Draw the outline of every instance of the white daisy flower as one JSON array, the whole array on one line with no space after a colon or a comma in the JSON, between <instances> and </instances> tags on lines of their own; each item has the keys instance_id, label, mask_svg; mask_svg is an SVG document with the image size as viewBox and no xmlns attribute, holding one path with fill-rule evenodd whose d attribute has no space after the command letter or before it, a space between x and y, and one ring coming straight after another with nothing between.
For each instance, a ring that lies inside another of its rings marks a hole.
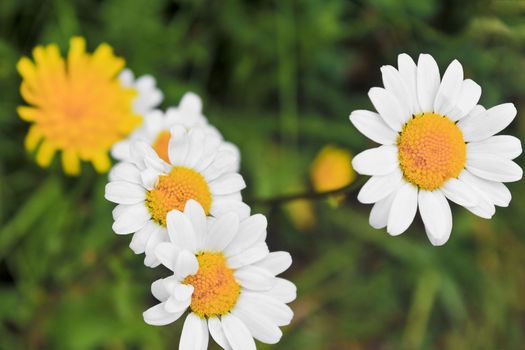
<instances>
[{"instance_id":1,"label":"white daisy flower","mask_svg":"<svg viewBox=\"0 0 525 350\"><path fill-rule=\"evenodd\" d=\"M249 216L250 209L242 200L240 192L246 186L242 176L235 171L236 159L231 152L221 147L222 142L218 137L207 134L200 128L187 129L182 126L174 126L171 130L171 137L168 147L168 162L162 160L148 144L140 141L132 143L130 149L132 162L122 162L114 166L110 173L110 182L106 185L105 196L109 201L119 204L113 211L114 224L112 229L118 234L126 234L135 233L130 245L136 254L145 253L145 265L152 267L157 266L159 262L153 253L156 244L168 239L166 228L166 217L168 212L174 209L182 210L188 200L193 199L202 205L207 215L215 216L233 210L242 218Z\"/></svg>"},{"instance_id":2,"label":"white daisy flower","mask_svg":"<svg viewBox=\"0 0 525 350\"><path fill-rule=\"evenodd\" d=\"M276 276L286 270L291 264L291 256L286 252L270 252L265 242L267 222L263 215L257 214L240 221L236 213L227 213L216 218L207 217L201 206L193 200L186 204L184 212L174 210L168 214L167 225L170 241L159 244L156 249L157 256L166 267L173 271L173 276L158 280L152 284L151 292L161 302L143 313L144 321L152 325L165 325L176 321L189 309L183 328L179 346L180 350L199 349L208 349L209 333L218 345L225 349L242 350L256 349L254 338L264 343L276 344L283 335L279 327L290 324L294 312L286 304L296 299L296 288L294 284Z\"/></svg>"},{"instance_id":3,"label":"white daisy flower","mask_svg":"<svg viewBox=\"0 0 525 350\"><path fill-rule=\"evenodd\" d=\"M133 111L138 114L144 117L148 113L158 106L163 101L163 93L157 88L155 79L150 75L145 75L135 79L133 72L129 69L125 69L119 74L119 79L122 85L133 88L138 92L133 102Z\"/></svg>"},{"instance_id":4,"label":"white daisy flower","mask_svg":"<svg viewBox=\"0 0 525 350\"><path fill-rule=\"evenodd\" d=\"M159 110L153 110L145 114L144 121L142 125L127 139L116 143L112 148L111 153L114 158L120 161L130 161L131 158L129 149L132 142L139 141L145 142L151 146L163 160L168 161L168 145L170 138L170 129L175 125L181 125L188 129L195 127L200 127L208 134L223 138L220 132L214 127L209 124L207 119L202 113L202 102L199 96L188 91L182 98L178 106L169 108L164 113ZM237 147L231 143L224 141L221 145L222 149L230 151L237 159L236 172L240 167L240 153Z\"/></svg>"},{"instance_id":5,"label":"white daisy flower","mask_svg":"<svg viewBox=\"0 0 525 350\"><path fill-rule=\"evenodd\" d=\"M350 116L351 123L363 134L382 146L362 152L354 158L352 164L357 173L372 176L359 192L358 200L363 203L375 203L370 214L370 224L376 228L386 227L389 234L398 235L404 232L412 223L418 208L428 237L433 245L443 245L450 237L452 226L452 213L447 199L465 207L475 214L490 219L495 212L495 206L508 206L512 195L503 183L521 180L523 171L513 160L522 152L520 140L512 136L503 135L493 136L508 126L516 115L516 109L512 103L501 104L486 110L477 104L481 95L481 87L470 79L464 79L462 65L456 60L450 63L441 80L438 67L431 55L420 54L417 66L407 54L401 54L398 58L398 69L386 65L381 68L384 88L374 87L369 92L369 97L378 113L362 110L354 111Z\"/></svg>"}]
</instances>

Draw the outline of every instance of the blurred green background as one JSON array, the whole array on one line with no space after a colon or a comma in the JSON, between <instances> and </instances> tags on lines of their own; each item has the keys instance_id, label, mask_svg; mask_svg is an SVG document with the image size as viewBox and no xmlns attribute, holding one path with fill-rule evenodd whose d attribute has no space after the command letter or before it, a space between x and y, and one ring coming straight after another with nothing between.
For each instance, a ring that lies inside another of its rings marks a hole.
<instances>
[{"instance_id":1,"label":"blurred green background","mask_svg":"<svg viewBox=\"0 0 525 350\"><path fill-rule=\"evenodd\" d=\"M196 1L150 0L0 0L0 349L177 349L182 321L162 328L144 324L141 313L155 303L148 288L155 279L169 275L165 268L150 269L127 247L130 237L115 236L111 231L113 205L103 199L106 176L98 175L86 164L79 178L64 177L57 158L50 169L40 169L22 146L28 126L17 117L16 106L23 103L18 91L20 80L14 66L21 55L27 55L35 45L57 42L65 52L71 35L85 35L90 49L108 41L136 74L153 73L166 97L162 107L174 106L188 89L203 96L206 116L242 150L242 172L248 185L243 195L255 211L268 215L270 249L291 251L295 263L285 275L299 286L299 297L292 305L296 315L276 349L520 349L525 342L525 235L523 227L525 208L525 186L523 181L509 185L514 197L509 208L499 208L491 221L481 219L454 205L454 229L449 243L436 249L427 240L420 219L402 236L394 238L367 225L370 206L357 203L355 191L337 207L332 200L266 205L258 199L310 190L309 165L324 144L334 144L357 153L373 145L353 128L347 118L353 109L372 108L366 94L370 87L380 85L380 65L396 63L397 54L406 52L416 58L421 51L433 54L443 71L454 57L463 63L466 76L477 81L483 88L481 103L487 106L514 101L519 114L507 132L523 138L525 131L525 51L525 1L382 0L362 1L326 0L252 0Z\"/></svg>"}]
</instances>

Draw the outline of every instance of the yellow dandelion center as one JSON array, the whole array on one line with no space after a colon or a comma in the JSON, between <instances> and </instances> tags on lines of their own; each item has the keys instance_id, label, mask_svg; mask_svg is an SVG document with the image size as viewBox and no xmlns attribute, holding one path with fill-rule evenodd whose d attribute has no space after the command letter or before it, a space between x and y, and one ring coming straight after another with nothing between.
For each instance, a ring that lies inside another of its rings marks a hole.
<instances>
[{"instance_id":1,"label":"yellow dandelion center","mask_svg":"<svg viewBox=\"0 0 525 350\"><path fill-rule=\"evenodd\" d=\"M117 76L125 64L124 60L115 56L110 46L102 44L91 54L85 51L85 39L76 37L71 39L69 52L67 58L62 57L57 45L39 46L33 50L34 62L25 56L19 61L17 67L22 76L21 94L30 106L22 106L17 109L22 119L33 123L26 139L26 146L29 151L33 151L40 145L36 160L42 166L49 166L56 151L63 151L62 161L65 173L76 174L80 171L80 159L90 161L100 173L107 171L111 164L107 153L112 145L124 138L141 123L141 118L132 111L132 102L136 95L136 90L123 87Z\"/></svg>"},{"instance_id":2,"label":"yellow dandelion center","mask_svg":"<svg viewBox=\"0 0 525 350\"><path fill-rule=\"evenodd\" d=\"M162 130L158 135L156 139L153 144L153 148L156 152L160 158L169 163L168 147L171 136L171 134L169 130Z\"/></svg>"},{"instance_id":3,"label":"yellow dandelion center","mask_svg":"<svg viewBox=\"0 0 525 350\"><path fill-rule=\"evenodd\" d=\"M147 193L146 198L147 205L154 221L166 227L166 218L169 211L176 209L182 211L187 201L191 199L195 200L200 203L208 216L212 199L208 185L205 179L201 174L194 170L183 166L175 166L168 175L164 175L160 176L155 187Z\"/></svg>"},{"instance_id":4,"label":"yellow dandelion center","mask_svg":"<svg viewBox=\"0 0 525 350\"><path fill-rule=\"evenodd\" d=\"M404 175L405 179L422 189L431 190L439 188L450 178L457 178L465 165L466 159L466 147L461 130L449 118L433 113L424 113L416 116L404 125L403 129L397 141L399 151L398 156L401 169Z\"/></svg>"},{"instance_id":5,"label":"yellow dandelion center","mask_svg":"<svg viewBox=\"0 0 525 350\"><path fill-rule=\"evenodd\" d=\"M233 309L240 295L240 286L234 277L233 270L227 266L225 256L220 252L202 252L197 255L197 259L199 263L199 269L197 274L186 277L182 283L192 285L194 288L190 307L192 311L201 317L212 317L226 314Z\"/></svg>"}]
</instances>

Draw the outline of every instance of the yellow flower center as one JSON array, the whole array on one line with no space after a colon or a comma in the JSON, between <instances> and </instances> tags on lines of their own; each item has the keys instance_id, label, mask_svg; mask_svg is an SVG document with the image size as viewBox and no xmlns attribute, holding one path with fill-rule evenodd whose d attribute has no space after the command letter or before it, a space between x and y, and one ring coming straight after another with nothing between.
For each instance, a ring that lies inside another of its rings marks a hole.
<instances>
[{"instance_id":1,"label":"yellow flower center","mask_svg":"<svg viewBox=\"0 0 525 350\"><path fill-rule=\"evenodd\" d=\"M146 202L153 219L155 221L161 225L166 226L166 219L168 212L175 209L183 211L187 201L191 199L195 200L200 203L208 216L212 199L208 185L205 179L201 174L194 170L183 166L175 166L168 175L164 175L160 176L155 187L146 194Z\"/></svg>"},{"instance_id":2,"label":"yellow flower center","mask_svg":"<svg viewBox=\"0 0 525 350\"><path fill-rule=\"evenodd\" d=\"M234 277L233 270L227 266L225 256L220 252L202 252L197 255L199 266L198 272L194 275L186 277L182 283L192 285L194 289L190 306L191 310L202 318L224 315L233 309L240 295L240 286Z\"/></svg>"},{"instance_id":3,"label":"yellow flower center","mask_svg":"<svg viewBox=\"0 0 525 350\"><path fill-rule=\"evenodd\" d=\"M399 151L398 155L400 167L406 180L425 190L433 190L439 188L450 178L457 178L465 165L466 159L466 145L461 131L457 125L446 117L433 113L424 113L416 116L405 124L397 141Z\"/></svg>"},{"instance_id":4,"label":"yellow flower center","mask_svg":"<svg viewBox=\"0 0 525 350\"><path fill-rule=\"evenodd\" d=\"M101 172L107 171L111 164L107 153L114 143L123 139L141 123L141 118L132 111L132 102L137 93L135 89L123 87L116 76L125 65L124 60L115 56L107 44L100 45L92 55L85 51L86 42L83 38L76 37L71 39L69 52L66 60L61 56L57 45L40 46L35 48L33 52L34 62L25 56L19 61L17 67L22 77L21 94L30 106L22 106L17 109L21 118L33 123L26 138L26 146L29 151L33 151L39 146L36 160L39 165L48 167L56 151L63 151L62 161L65 172L69 174L78 174L80 170L80 159L91 161L97 170Z\"/></svg>"},{"instance_id":5,"label":"yellow flower center","mask_svg":"<svg viewBox=\"0 0 525 350\"><path fill-rule=\"evenodd\" d=\"M156 152L160 158L169 163L169 160L168 147L171 136L171 134L169 130L162 130L158 135L156 139L153 144L153 148Z\"/></svg>"}]
</instances>

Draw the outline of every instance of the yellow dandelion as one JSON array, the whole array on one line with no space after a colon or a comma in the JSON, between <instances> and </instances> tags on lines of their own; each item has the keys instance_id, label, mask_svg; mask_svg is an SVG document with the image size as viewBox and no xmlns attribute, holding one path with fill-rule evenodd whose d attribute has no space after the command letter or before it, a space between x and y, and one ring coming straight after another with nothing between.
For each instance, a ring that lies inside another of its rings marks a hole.
<instances>
[{"instance_id":1,"label":"yellow dandelion","mask_svg":"<svg viewBox=\"0 0 525 350\"><path fill-rule=\"evenodd\" d=\"M323 192L340 189L346 186L353 182L356 176L354 171L351 166L352 156L348 150L331 145L326 145L319 153L313 162L310 169L310 176L314 189L319 192Z\"/></svg>"},{"instance_id":2,"label":"yellow dandelion","mask_svg":"<svg viewBox=\"0 0 525 350\"><path fill-rule=\"evenodd\" d=\"M25 148L31 152L37 150L36 161L42 167L48 167L56 152L62 151L61 158L64 171L73 176L80 172L80 160L91 162L96 170L101 173L109 170L111 164L108 153L113 144L123 139L141 123L141 117L132 111L132 104L136 94L136 89L123 87L117 76L125 64L124 60L114 55L111 46L102 43L92 55L86 52L85 38L75 37L70 40L70 49L66 59L62 57L57 45L37 46L33 51L34 62L26 57L20 58L17 68L23 79L20 90L22 96L30 106L19 106L18 113L23 120L32 123L25 140Z\"/></svg>"}]
</instances>

